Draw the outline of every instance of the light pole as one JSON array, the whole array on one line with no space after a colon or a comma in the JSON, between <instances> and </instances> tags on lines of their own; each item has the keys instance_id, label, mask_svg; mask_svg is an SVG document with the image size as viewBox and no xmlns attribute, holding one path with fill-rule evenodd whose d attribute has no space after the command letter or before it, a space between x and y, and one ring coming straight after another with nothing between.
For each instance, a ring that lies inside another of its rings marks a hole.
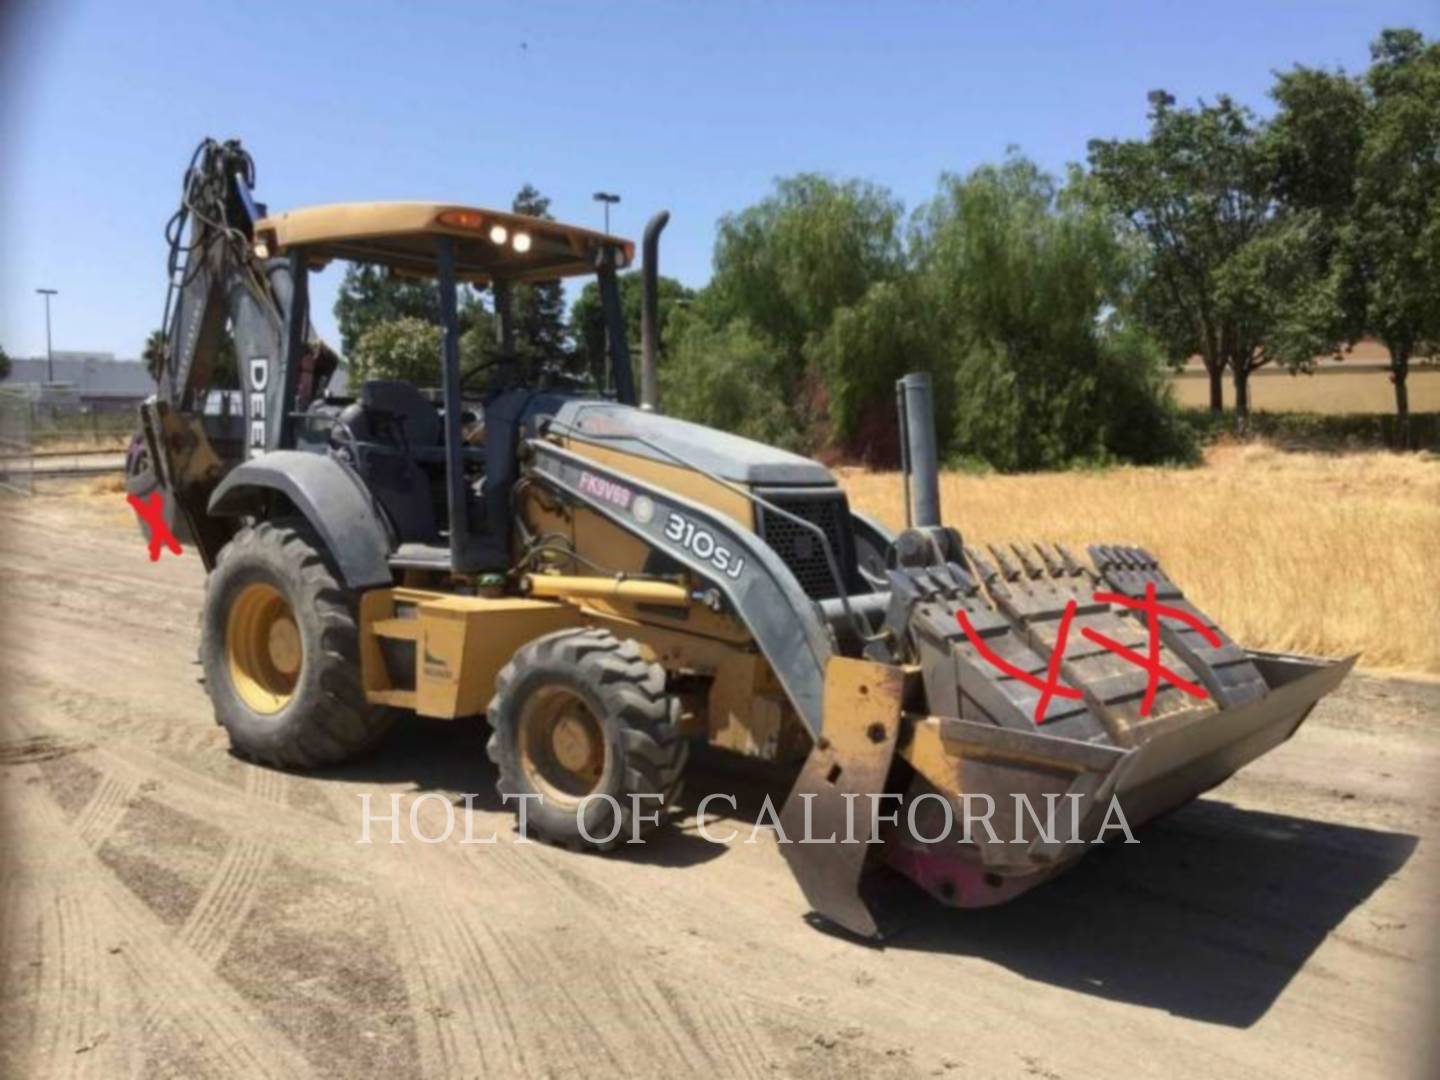
<instances>
[{"instance_id":1,"label":"light pole","mask_svg":"<svg viewBox=\"0 0 1440 1080\"><path fill-rule=\"evenodd\" d=\"M609 217L611 205L619 203L622 200L618 194L609 193L601 191L596 191L593 196L593 200L604 203L604 210L605 234L609 236L610 230L610 226Z\"/></svg>"},{"instance_id":2,"label":"light pole","mask_svg":"<svg viewBox=\"0 0 1440 1080\"><path fill-rule=\"evenodd\" d=\"M53 354L51 342L51 329L50 298L58 294L58 290L50 288L37 288L36 292L44 296L45 300L47 351L47 382L54 383L53 366Z\"/></svg>"}]
</instances>

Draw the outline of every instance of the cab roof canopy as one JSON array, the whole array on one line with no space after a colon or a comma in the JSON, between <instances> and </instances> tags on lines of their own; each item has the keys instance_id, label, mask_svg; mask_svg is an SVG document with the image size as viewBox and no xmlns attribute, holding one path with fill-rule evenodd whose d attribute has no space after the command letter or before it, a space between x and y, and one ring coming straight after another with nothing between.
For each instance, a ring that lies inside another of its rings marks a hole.
<instances>
[{"instance_id":1,"label":"cab roof canopy","mask_svg":"<svg viewBox=\"0 0 1440 1080\"><path fill-rule=\"evenodd\" d=\"M284 254L291 248L304 247L313 262L321 264L333 259L380 264L402 274L429 277L437 275L436 236L445 235L455 238L456 278L480 284L496 279L522 282L593 273L602 247L614 248L616 269L627 267L633 259L634 243L593 231L523 215L444 203L414 202L371 202L334 204L292 210L265 217L255 225L256 241L267 243L272 254Z\"/></svg>"}]
</instances>

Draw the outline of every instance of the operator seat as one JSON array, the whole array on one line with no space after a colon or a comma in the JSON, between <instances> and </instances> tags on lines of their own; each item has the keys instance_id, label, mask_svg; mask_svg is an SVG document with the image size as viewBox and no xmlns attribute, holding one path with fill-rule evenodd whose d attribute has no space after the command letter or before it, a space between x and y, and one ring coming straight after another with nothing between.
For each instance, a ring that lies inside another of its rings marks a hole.
<instances>
[{"instance_id":1,"label":"operator seat","mask_svg":"<svg viewBox=\"0 0 1440 1080\"><path fill-rule=\"evenodd\" d=\"M361 401L371 433L383 441L391 441L420 460L431 456L426 452L440 447L441 420L439 412L411 383L393 380L372 380L362 384Z\"/></svg>"},{"instance_id":2,"label":"operator seat","mask_svg":"<svg viewBox=\"0 0 1440 1080\"><path fill-rule=\"evenodd\" d=\"M353 441L348 445L356 471L384 510L400 543L430 544L438 538L437 487L426 465L445 460L440 440L441 420L438 410L410 383L392 380L371 380L362 385L358 401L345 409L340 418Z\"/></svg>"}]
</instances>

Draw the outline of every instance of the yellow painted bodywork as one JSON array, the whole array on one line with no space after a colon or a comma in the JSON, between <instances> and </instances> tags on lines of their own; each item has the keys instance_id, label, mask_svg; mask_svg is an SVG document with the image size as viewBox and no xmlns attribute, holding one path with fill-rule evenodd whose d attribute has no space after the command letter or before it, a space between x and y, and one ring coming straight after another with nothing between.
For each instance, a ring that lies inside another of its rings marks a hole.
<instances>
[{"instance_id":1,"label":"yellow painted bodywork","mask_svg":"<svg viewBox=\"0 0 1440 1080\"><path fill-rule=\"evenodd\" d=\"M594 273L594 253L603 246L615 251L617 269L624 269L633 259L634 243L587 229L509 212L447 203L415 202L357 202L300 208L267 216L255 224L255 236L275 256L297 247L304 248L315 263L337 258L378 264L408 275L434 277L437 272L436 235L448 235L455 240L456 273L461 279L481 283L497 277L520 282ZM529 249L521 253L507 240L520 232L530 237ZM491 229L504 229L505 242L491 240Z\"/></svg>"},{"instance_id":2,"label":"yellow painted bodywork","mask_svg":"<svg viewBox=\"0 0 1440 1080\"><path fill-rule=\"evenodd\" d=\"M452 718L482 713L494 691L495 677L517 650L527 642L553 632L582 624L575 606L556 601L512 597L486 598L401 588L367 592L362 609L362 683L371 701L407 707L426 717ZM414 690L395 689L377 639L384 638L415 642ZM397 607L407 614L397 618Z\"/></svg>"},{"instance_id":3,"label":"yellow painted bodywork","mask_svg":"<svg viewBox=\"0 0 1440 1080\"><path fill-rule=\"evenodd\" d=\"M689 589L671 582L553 574L528 575L522 583L522 592L533 597L583 598L614 601L622 603L641 603L679 608L686 608L690 602Z\"/></svg>"},{"instance_id":4,"label":"yellow painted bodywork","mask_svg":"<svg viewBox=\"0 0 1440 1080\"><path fill-rule=\"evenodd\" d=\"M516 494L515 511L528 535L553 537L574 549L576 559L559 554L520 580L521 596L470 596L408 585L365 593L361 605L362 682L368 699L441 719L483 713L492 695L496 675L518 650L533 639L562 629L595 626L636 642L646 656L672 674L706 679L686 728L731 751L771 760L787 760L804 755L810 739L771 668L740 621L694 600L690 585L644 577L652 550L642 540L583 507L558 505L541 489L521 485ZM739 491L690 470L577 439L567 439L567 448L602 465L714 508L749 530L755 526L752 504ZM415 642L415 671L391 675L380 643L384 639Z\"/></svg>"},{"instance_id":5,"label":"yellow painted bodywork","mask_svg":"<svg viewBox=\"0 0 1440 1080\"><path fill-rule=\"evenodd\" d=\"M746 529L754 529L753 504L739 490L686 467L629 453L567 434L561 441L562 446L573 453L667 491L699 503L731 518Z\"/></svg>"}]
</instances>

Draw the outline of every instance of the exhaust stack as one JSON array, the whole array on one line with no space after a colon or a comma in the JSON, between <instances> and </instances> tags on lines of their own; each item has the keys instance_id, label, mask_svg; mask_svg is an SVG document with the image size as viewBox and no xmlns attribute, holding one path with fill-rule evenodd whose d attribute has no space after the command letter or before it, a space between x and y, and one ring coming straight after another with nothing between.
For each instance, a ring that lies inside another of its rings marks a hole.
<instances>
[{"instance_id":1,"label":"exhaust stack","mask_svg":"<svg viewBox=\"0 0 1440 1080\"><path fill-rule=\"evenodd\" d=\"M904 478L907 527L927 528L941 526L938 452L934 420L932 383L929 373L910 373L897 381L896 387L899 416L902 471Z\"/></svg>"},{"instance_id":2,"label":"exhaust stack","mask_svg":"<svg viewBox=\"0 0 1440 1080\"><path fill-rule=\"evenodd\" d=\"M659 336L658 319L658 247L660 235L671 217L668 211L662 210L651 218L644 231L642 245L642 295L641 340L642 363L641 374L641 407L648 411L657 411L659 406L658 361Z\"/></svg>"}]
</instances>

